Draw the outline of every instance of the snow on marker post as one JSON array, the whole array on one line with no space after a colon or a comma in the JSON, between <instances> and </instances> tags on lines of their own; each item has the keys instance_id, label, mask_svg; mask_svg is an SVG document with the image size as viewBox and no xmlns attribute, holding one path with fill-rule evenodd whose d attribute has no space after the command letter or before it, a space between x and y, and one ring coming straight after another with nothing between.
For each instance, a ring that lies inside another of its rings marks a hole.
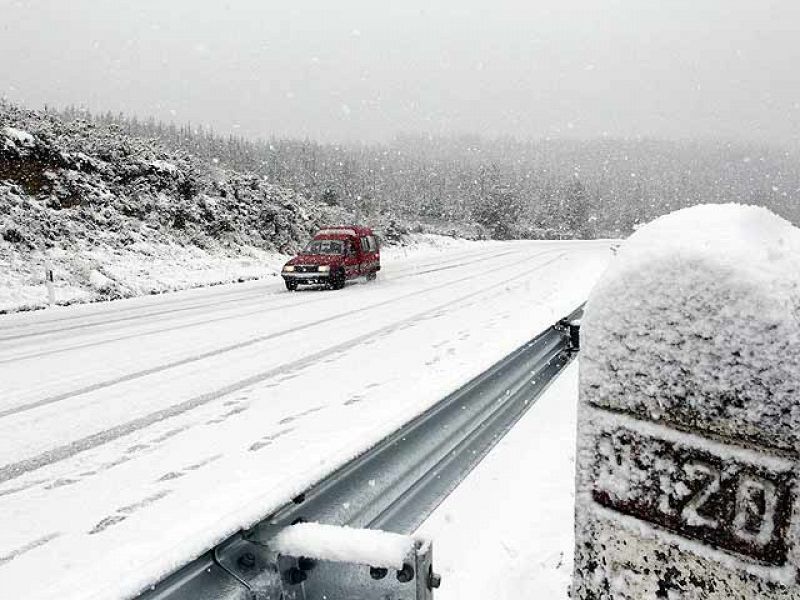
<instances>
[{"instance_id":1,"label":"snow on marker post","mask_svg":"<svg viewBox=\"0 0 800 600\"><path fill-rule=\"evenodd\" d=\"M48 301L48 305L52 308L55 304L55 297L54 274L52 263L51 264L48 260L45 264L45 282L47 293Z\"/></svg>"},{"instance_id":2,"label":"snow on marker post","mask_svg":"<svg viewBox=\"0 0 800 600\"><path fill-rule=\"evenodd\" d=\"M764 209L729 204L697 206L668 215L637 231L624 245L588 301L583 317L576 487L576 542L572 597L578 600L637 600L663 598L687 600L800 599L800 516L797 484L800 456L800 231Z\"/></svg>"}]
</instances>

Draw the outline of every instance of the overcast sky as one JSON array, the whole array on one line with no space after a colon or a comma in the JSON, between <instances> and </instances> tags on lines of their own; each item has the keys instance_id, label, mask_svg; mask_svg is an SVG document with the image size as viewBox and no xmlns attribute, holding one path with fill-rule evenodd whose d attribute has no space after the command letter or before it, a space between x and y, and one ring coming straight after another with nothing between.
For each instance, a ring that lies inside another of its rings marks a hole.
<instances>
[{"instance_id":1,"label":"overcast sky","mask_svg":"<svg viewBox=\"0 0 800 600\"><path fill-rule=\"evenodd\" d=\"M520 137L594 136L721 137L800 143L800 1L736 0L429 0L286 0L0 0L0 95L29 106L80 104L96 111L118 111L168 120L207 124L222 132L254 136L299 136L325 140L383 140L401 132L511 134Z\"/></svg>"}]
</instances>

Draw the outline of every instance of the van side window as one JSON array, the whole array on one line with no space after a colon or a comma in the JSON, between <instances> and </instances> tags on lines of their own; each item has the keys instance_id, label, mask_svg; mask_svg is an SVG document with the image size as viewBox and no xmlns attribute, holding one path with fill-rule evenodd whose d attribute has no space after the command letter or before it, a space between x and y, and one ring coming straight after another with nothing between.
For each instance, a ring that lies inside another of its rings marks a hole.
<instances>
[{"instance_id":1,"label":"van side window","mask_svg":"<svg viewBox=\"0 0 800 600\"><path fill-rule=\"evenodd\" d=\"M363 252L366 253L371 252L372 250L370 243L370 241L368 237L362 237L360 241L361 241L361 247Z\"/></svg>"}]
</instances>

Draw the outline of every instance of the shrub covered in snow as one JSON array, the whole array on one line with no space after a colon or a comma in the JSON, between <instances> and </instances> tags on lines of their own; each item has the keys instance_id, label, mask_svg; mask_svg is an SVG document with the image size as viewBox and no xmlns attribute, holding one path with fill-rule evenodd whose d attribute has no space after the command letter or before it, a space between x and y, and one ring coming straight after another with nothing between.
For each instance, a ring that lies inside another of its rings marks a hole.
<instances>
[{"instance_id":1,"label":"shrub covered in snow","mask_svg":"<svg viewBox=\"0 0 800 600\"><path fill-rule=\"evenodd\" d=\"M2 182L4 230L13 226L28 246L42 249L97 238L125 246L140 242L171 242L209 247L248 245L271 250L292 251L322 224L345 217L329 207L313 203L286 189L272 185L253 175L216 168L185 153L169 150L154 141L124 135L116 126L74 121L67 123L44 113L24 110L6 104L0 106L0 178Z\"/></svg>"}]
</instances>

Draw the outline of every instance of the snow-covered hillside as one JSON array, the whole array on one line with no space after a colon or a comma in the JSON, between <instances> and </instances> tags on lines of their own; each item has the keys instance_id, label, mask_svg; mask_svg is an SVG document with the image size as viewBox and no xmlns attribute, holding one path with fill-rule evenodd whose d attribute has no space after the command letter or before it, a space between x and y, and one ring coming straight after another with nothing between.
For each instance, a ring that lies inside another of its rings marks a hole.
<instances>
[{"instance_id":1,"label":"snow-covered hillside","mask_svg":"<svg viewBox=\"0 0 800 600\"><path fill-rule=\"evenodd\" d=\"M212 162L203 162L186 153L169 150L155 141L127 136L119 128L78 121L64 122L51 115L0 103L0 311L42 305L45 262L52 261L58 280L58 300L62 303L154 293L171 289L262 276L276 267L276 254L294 251L320 226L349 218L342 210L314 202L256 176L219 168Z\"/></svg>"}]
</instances>

